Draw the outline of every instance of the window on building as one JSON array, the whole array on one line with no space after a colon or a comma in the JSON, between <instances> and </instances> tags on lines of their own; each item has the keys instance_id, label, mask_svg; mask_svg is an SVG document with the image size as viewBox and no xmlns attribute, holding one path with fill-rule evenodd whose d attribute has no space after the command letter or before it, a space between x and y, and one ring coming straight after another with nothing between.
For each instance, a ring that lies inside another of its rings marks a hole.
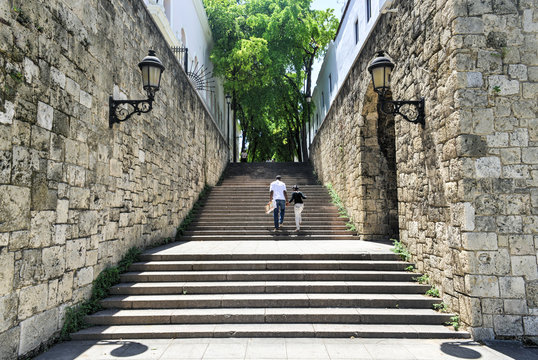
<instances>
[{"instance_id":1,"label":"window on building","mask_svg":"<svg viewBox=\"0 0 538 360\"><path fill-rule=\"evenodd\" d=\"M357 19L354 24L354 30L355 40L355 44L357 44L359 40L359 34L358 23L358 19Z\"/></svg>"},{"instance_id":2,"label":"window on building","mask_svg":"<svg viewBox=\"0 0 538 360\"><path fill-rule=\"evenodd\" d=\"M366 0L366 11L367 21L369 21L371 17L371 0Z\"/></svg>"},{"instance_id":3,"label":"window on building","mask_svg":"<svg viewBox=\"0 0 538 360\"><path fill-rule=\"evenodd\" d=\"M321 95L322 99L322 103L321 105L323 106L321 106L324 110L325 108L325 102L324 93L323 91Z\"/></svg>"},{"instance_id":4,"label":"window on building","mask_svg":"<svg viewBox=\"0 0 538 360\"><path fill-rule=\"evenodd\" d=\"M332 82L332 76L330 73L328 78L329 80L329 93L332 93L332 87L333 89Z\"/></svg>"}]
</instances>

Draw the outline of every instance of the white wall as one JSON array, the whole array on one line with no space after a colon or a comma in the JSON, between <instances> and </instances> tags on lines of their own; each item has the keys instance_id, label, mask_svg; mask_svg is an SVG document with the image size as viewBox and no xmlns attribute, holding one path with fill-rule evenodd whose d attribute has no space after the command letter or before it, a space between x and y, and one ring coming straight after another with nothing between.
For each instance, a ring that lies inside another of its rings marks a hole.
<instances>
[{"instance_id":1,"label":"white wall","mask_svg":"<svg viewBox=\"0 0 538 360\"><path fill-rule=\"evenodd\" d=\"M313 138L317 130L323 121L332 103L349 72L364 43L368 37L373 27L381 15L381 11L390 7L392 0L371 0L371 18L367 19L366 9L368 0L348 0L347 9L343 15L338 33L329 46L321 67L312 96L312 103L316 106L312 114L311 138ZM355 25L356 21L358 26L358 42L355 38ZM332 82L332 91L330 88L330 82Z\"/></svg>"},{"instance_id":2,"label":"white wall","mask_svg":"<svg viewBox=\"0 0 538 360\"><path fill-rule=\"evenodd\" d=\"M150 12L171 46L182 46L188 48L188 71L191 72L202 66L212 73L213 65L210 60L210 54L213 44L213 40L206 13L201 0L144 0ZM211 76L213 86L212 91L204 90L198 91L222 133L225 137L229 136L230 145L233 138L231 123L228 134L227 117L227 107L222 80ZM183 54L179 63L183 64ZM229 118L232 119L232 113Z\"/></svg>"}]
</instances>

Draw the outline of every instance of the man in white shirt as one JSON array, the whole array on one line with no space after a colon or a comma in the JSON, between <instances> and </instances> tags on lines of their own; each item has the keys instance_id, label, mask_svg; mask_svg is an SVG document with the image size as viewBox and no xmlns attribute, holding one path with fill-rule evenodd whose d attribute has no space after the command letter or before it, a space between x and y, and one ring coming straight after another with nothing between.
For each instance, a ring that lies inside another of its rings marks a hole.
<instances>
[{"instance_id":1,"label":"man in white shirt","mask_svg":"<svg viewBox=\"0 0 538 360\"><path fill-rule=\"evenodd\" d=\"M275 180L270 185L270 201L275 200L275 208L273 212L274 216L274 231L278 231L279 227L284 221L285 209L287 202L287 194L286 187L285 183L281 181L281 176L277 175Z\"/></svg>"}]
</instances>

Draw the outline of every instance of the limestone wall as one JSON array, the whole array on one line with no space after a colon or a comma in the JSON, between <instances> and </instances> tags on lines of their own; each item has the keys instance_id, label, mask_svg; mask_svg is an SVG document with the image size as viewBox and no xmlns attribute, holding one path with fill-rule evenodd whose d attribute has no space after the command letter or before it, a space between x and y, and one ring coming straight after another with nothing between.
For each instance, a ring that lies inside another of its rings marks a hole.
<instances>
[{"instance_id":1,"label":"limestone wall","mask_svg":"<svg viewBox=\"0 0 538 360\"><path fill-rule=\"evenodd\" d=\"M464 325L478 338L538 336L538 125L537 121L538 25L538 6L536 0L432 1L399 0L392 5L399 12L383 16L356 62L312 145L312 159L320 178L335 185L358 227L386 228L387 220L382 214L393 209L383 196L392 182L381 144L391 140L387 134L375 137L385 120L378 122L374 108L369 75L366 68L377 50L386 49L396 63L392 81L394 99L411 99L423 96L426 100L426 127L408 123L399 117L395 118L395 135L398 223L400 239L409 248L420 271L427 272L452 310L459 313Z\"/></svg>"},{"instance_id":2,"label":"limestone wall","mask_svg":"<svg viewBox=\"0 0 538 360\"><path fill-rule=\"evenodd\" d=\"M61 328L65 307L78 303L88 296L92 281L103 268L117 262L130 246L148 246L166 237L174 237L176 229L206 183L215 185L228 160L225 141L151 19L141 0L104 0L70 1L13 0L0 2L0 254L0 359L12 358L32 350L47 340ZM166 68L152 112L133 117L125 123L108 126L108 97L136 99L145 98L137 65L149 49L154 49Z\"/></svg>"}]
</instances>

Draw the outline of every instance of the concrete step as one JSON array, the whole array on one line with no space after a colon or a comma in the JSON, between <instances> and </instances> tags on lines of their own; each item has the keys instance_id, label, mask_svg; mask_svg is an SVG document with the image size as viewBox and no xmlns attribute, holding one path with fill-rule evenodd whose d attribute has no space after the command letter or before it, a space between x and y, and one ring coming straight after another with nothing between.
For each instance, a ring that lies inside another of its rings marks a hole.
<instances>
[{"instance_id":1,"label":"concrete step","mask_svg":"<svg viewBox=\"0 0 538 360\"><path fill-rule=\"evenodd\" d=\"M269 235L273 236L273 226L269 226L256 230L229 230L225 231L219 230L210 230L192 229L183 233L184 236L221 236L222 234L226 234L226 236L238 235L251 237L249 236ZM344 228L339 230L335 229L317 230L309 229L305 227L301 227L301 231L291 235L317 236L348 235L356 235L356 233L349 231ZM292 232L296 229L293 224L293 228L286 231Z\"/></svg>"},{"instance_id":2,"label":"concrete step","mask_svg":"<svg viewBox=\"0 0 538 360\"><path fill-rule=\"evenodd\" d=\"M232 206L228 207L212 207L200 209L199 212L203 212L205 216L229 216L231 215L240 217L241 216L247 216L250 214L258 212L262 215L268 215L265 212L265 205L261 205L263 206L251 207ZM338 217L339 213L337 209L330 209L325 210L318 208L313 208L305 206L302 212L303 217L314 216L329 216ZM294 217L294 210L292 206L286 208L286 213L290 212L289 215Z\"/></svg>"},{"instance_id":3,"label":"concrete step","mask_svg":"<svg viewBox=\"0 0 538 360\"><path fill-rule=\"evenodd\" d=\"M191 223L190 230L193 231L220 231L221 233L227 230L230 231L256 231L261 229L264 230L272 230L274 225L271 218L271 221L266 221L262 223L249 223L249 225L233 223L226 223L214 224L214 222L202 222ZM323 230L325 231L330 230L348 230L347 226L341 223L329 225L309 225L303 222L301 226L302 230L306 231Z\"/></svg>"},{"instance_id":4,"label":"concrete step","mask_svg":"<svg viewBox=\"0 0 538 360\"><path fill-rule=\"evenodd\" d=\"M197 216L195 222L201 221L217 223L225 222L240 223L238 224L250 225L261 222L273 221L273 213L265 214L262 208L258 212L247 214L238 214L232 212L228 214L211 214L203 213ZM345 217L337 215L311 214L304 214L302 221L305 224L310 224L314 223L319 224L327 224L336 223L345 225L349 219ZM294 222L295 220L293 210L285 212L284 222Z\"/></svg>"},{"instance_id":5,"label":"concrete step","mask_svg":"<svg viewBox=\"0 0 538 360\"><path fill-rule=\"evenodd\" d=\"M161 261L139 262L132 264L129 270L132 271L213 271L236 270L357 270L402 271L410 264L402 261L372 261L350 260L346 261L328 260L298 260L294 261L286 260L256 260L250 261ZM415 276L420 276L416 273Z\"/></svg>"},{"instance_id":6,"label":"concrete step","mask_svg":"<svg viewBox=\"0 0 538 360\"><path fill-rule=\"evenodd\" d=\"M242 221L227 219L221 219L217 222L209 219L199 220L195 220L190 224L191 229L198 226L205 227L211 227L229 229L259 229L260 227L270 229L272 230L273 226L273 216L268 215L261 220L254 220L250 219L247 221ZM347 228L345 219L340 218L333 220L329 219L316 221L304 217L301 227L307 229L312 229L316 228L323 229L329 229L333 228L337 229L342 228ZM289 218L289 221L292 221L292 226L294 223L294 218ZM284 219L288 221L288 218Z\"/></svg>"},{"instance_id":7,"label":"concrete step","mask_svg":"<svg viewBox=\"0 0 538 360\"><path fill-rule=\"evenodd\" d=\"M376 308L422 308L431 309L433 304L440 303L440 299L432 298L416 294L392 294L330 293L277 293L275 294L196 294L162 295L117 295L111 296L101 301L102 306L106 309L165 309L188 308L252 308L305 307L353 307Z\"/></svg>"},{"instance_id":8,"label":"concrete step","mask_svg":"<svg viewBox=\"0 0 538 360\"><path fill-rule=\"evenodd\" d=\"M249 208L242 208L242 207L226 209L207 209L199 210L200 217L219 217L219 216L240 218L243 217L243 220L248 220L250 216L271 217L273 213L267 214L265 212L264 206ZM320 218L324 218L328 217L333 218L340 218L338 211L328 211L309 208L305 207L302 213L304 217ZM294 218L294 208L290 206L284 211L287 217Z\"/></svg>"},{"instance_id":9,"label":"concrete step","mask_svg":"<svg viewBox=\"0 0 538 360\"><path fill-rule=\"evenodd\" d=\"M379 252L371 253L367 252L353 253L339 252L329 253L292 253L288 252L274 253L257 253L253 252L249 253L236 253L232 252L228 253L224 252L216 254L204 253L167 253L158 248L158 249L149 250L139 256L141 261L192 261L196 260L211 261L235 261L258 260L354 260L369 260L373 261L398 260L400 256L391 252Z\"/></svg>"},{"instance_id":10,"label":"concrete step","mask_svg":"<svg viewBox=\"0 0 538 360\"><path fill-rule=\"evenodd\" d=\"M268 201L260 202L256 204L251 202L237 203L231 199L224 202L215 202L211 204L206 203L205 205L200 208L200 211L217 211L228 210L232 209L235 210L239 210L243 209L257 211L260 207L264 208ZM304 205L303 212L338 212L338 208L335 206L327 203L321 202L317 204L305 203ZM285 208L293 210L293 204Z\"/></svg>"},{"instance_id":11,"label":"concrete step","mask_svg":"<svg viewBox=\"0 0 538 360\"><path fill-rule=\"evenodd\" d=\"M392 309L370 308L254 308L250 309L240 308L216 308L198 309L148 309L140 310L136 309L122 310L107 309L86 317L87 323L94 325L133 325L156 324L210 324L255 323L322 323L359 324L424 324L437 325L447 323L453 314L440 313L429 309Z\"/></svg>"},{"instance_id":12,"label":"concrete step","mask_svg":"<svg viewBox=\"0 0 538 360\"><path fill-rule=\"evenodd\" d=\"M399 271L373 271L351 270L263 270L258 271L255 270L251 271L154 271L126 272L120 276L122 282L159 282L182 281L412 281L418 274Z\"/></svg>"},{"instance_id":13,"label":"concrete step","mask_svg":"<svg viewBox=\"0 0 538 360\"><path fill-rule=\"evenodd\" d=\"M235 337L335 337L348 338L352 337L359 338L431 338L452 339L456 338L465 339L470 338L470 334L463 331L456 332L447 327L440 325L425 325L363 324L313 324L309 323L281 324L251 323L253 324L192 324L182 325L178 324L158 325L128 325L96 326L84 329L71 335L72 339L79 340L126 339L193 338L216 337L224 338Z\"/></svg>"},{"instance_id":14,"label":"concrete step","mask_svg":"<svg viewBox=\"0 0 538 360\"><path fill-rule=\"evenodd\" d=\"M200 235L181 235L181 241L263 241L276 240L280 241L289 240L322 240L326 241L333 240L360 240L356 235L334 235L330 234L318 235L310 235L300 231L295 234L293 232L295 226L286 225L284 228L274 233L266 235L206 235L208 236Z\"/></svg>"},{"instance_id":15,"label":"concrete step","mask_svg":"<svg viewBox=\"0 0 538 360\"><path fill-rule=\"evenodd\" d=\"M349 293L394 294L423 294L431 287L414 282L366 281L254 281L223 282L155 282L121 283L112 287L109 292L114 295L160 295L199 294L241 294L301 293Z\"/></svg>"}]
</instances>

